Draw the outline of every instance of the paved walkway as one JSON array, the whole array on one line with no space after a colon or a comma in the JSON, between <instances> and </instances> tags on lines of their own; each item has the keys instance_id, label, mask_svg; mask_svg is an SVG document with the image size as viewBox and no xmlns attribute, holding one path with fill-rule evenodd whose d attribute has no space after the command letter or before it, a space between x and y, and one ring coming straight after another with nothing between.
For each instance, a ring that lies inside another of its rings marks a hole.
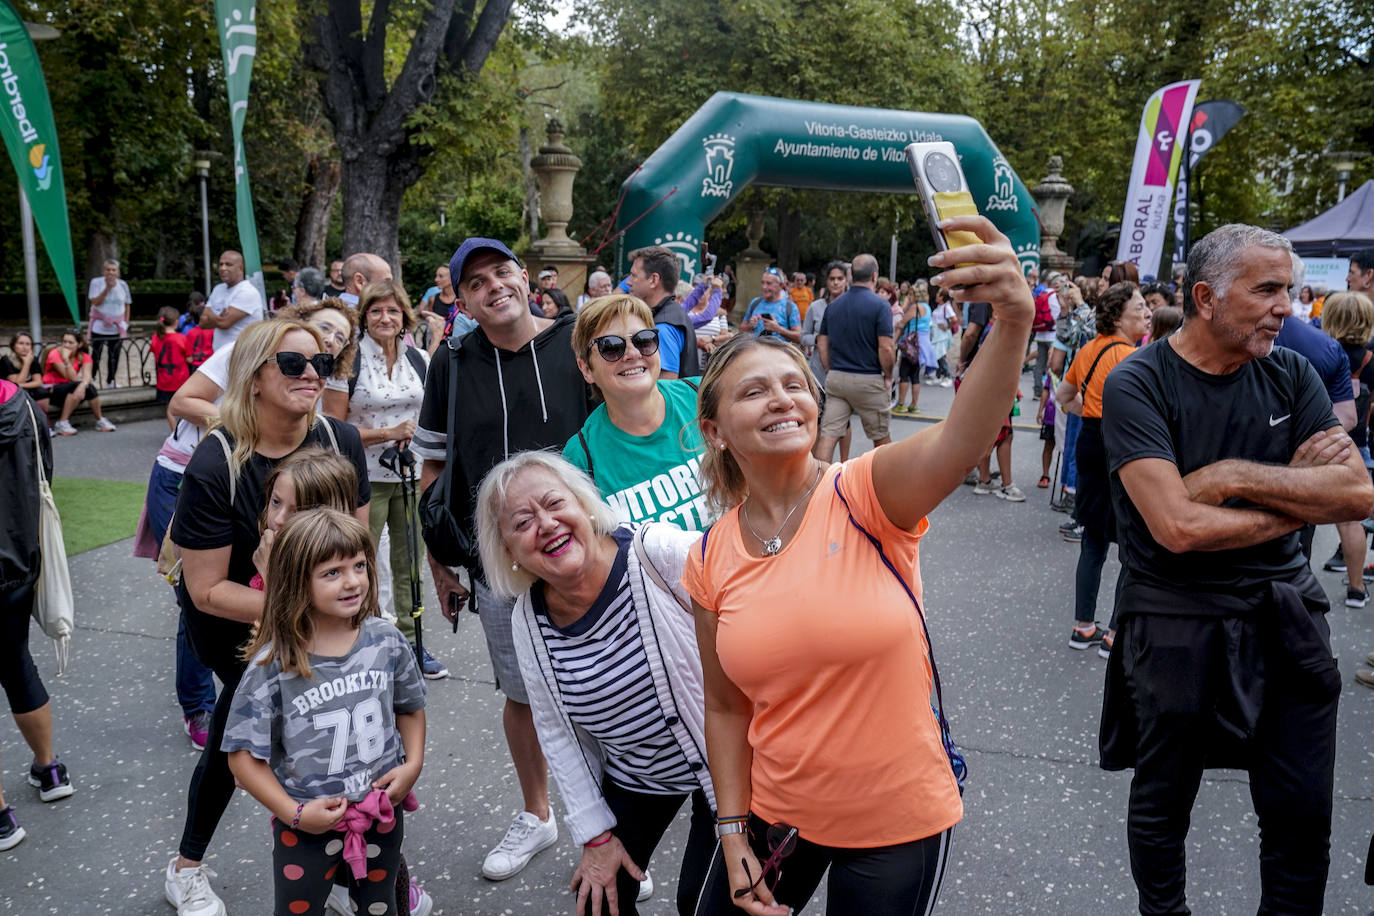
<instances>
[{"instance_id":1,"label":"paved walkway","mask_svg":"<svg viewBox=\"0 0 1374 916\"><path fill-rule=\"evenodd\" d=\"M1096 741L1104 661L1066 647L1077 547L1060 540L1054 528L1064 517L1047 510L1045 491L1036 490L1040 442L1018 430L1014 471L1030 500L1016 505L962 487L934 513L922 563L928 609L956 737L969 759L971 776L940 909L945 914L1052 914L1056 916L1124 916L1135 911L1125 843L1124 813L1130 775L1097 769ZM123 541L72 559L79 620L69 673L56 680L49 645L36 634L34 652L54 699L58 749L70 767L78 793L67 801L43 806L22 779L28 756L10 717L0 718L0 773L30 837L0 858L0 913L170 915L162 896L162 872L180 834L187 782L196 759L182 730L172 682L175 611L170 591ZM423 806L407 823L408 860L446 916L571 913L566 887L577 857L566 838L513 880L494 885L479 878L480 859L501 836L520 800L500 729L500 698L495 694L476 618L467 616L456 635L440 624L429 627L430 644L456 676L431 685L426 769L417 787ZM1321 573L1336 606L1329 617L1346 686L1341 705L1335 828L1326 913L1365 914L1374 909L1374 894L1361 880L1374 811L1374 692L1353 683L1353 669L1374 646L1374 608L1345 609L1339 576ZM1256 825L1243 772L1214 771L1202 785L1188 845L1190 901L1198 914L1253 914L1258 902ZM216 886L235 916L270 912L269 845L265 813L244 794L233 802L210 851ZM148 422L56 441L58 473L143 481L165 425ZM681 820L651 866L660 889L642 913L671 914L675 872L685 831ZM934 414L948 409L949 392L927 387L921 401ZM1329 527L1318 532L1316 556L1329 556L1336 538ZM926 427L919 421L896 419L893 433L904 437ZM1114 561L1104 577L1104 602L1115 574Z\"/></svg>"}]
</instances>

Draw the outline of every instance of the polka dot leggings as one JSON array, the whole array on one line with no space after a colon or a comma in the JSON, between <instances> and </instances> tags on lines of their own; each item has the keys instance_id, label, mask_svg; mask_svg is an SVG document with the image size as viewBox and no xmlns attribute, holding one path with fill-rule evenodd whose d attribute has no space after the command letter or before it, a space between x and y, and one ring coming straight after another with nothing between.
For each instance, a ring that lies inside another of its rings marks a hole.
<instances>
[{"instance_id":1,"label":"polka dot leggings","mask_svg":"<svg viewBox=\"0 0 1374 916\"><path fill-rule=\"evenodd\" d=\"M361 881L353 882L350 866L343 859L343 832L331 831L317 835L300 830L273 819L273 874L275 890L275 916L296 916L325 913L325 905L337 872L347 875L351 895L357 904L359 916L393 916L396 912L396 875L404 832L402 811L398 806L393 824L375 827L365 833L367 873Z\"/></svg>"}]
</instances>

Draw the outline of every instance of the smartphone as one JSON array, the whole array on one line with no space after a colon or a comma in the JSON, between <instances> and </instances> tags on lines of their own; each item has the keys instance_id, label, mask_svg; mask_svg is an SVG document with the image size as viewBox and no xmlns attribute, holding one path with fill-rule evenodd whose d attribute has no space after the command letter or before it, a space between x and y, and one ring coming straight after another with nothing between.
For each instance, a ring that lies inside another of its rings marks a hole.
<instances>
[{"instance_id":1,"label":"smartphone","mask_svg":"<svg viewBox=\"0 0 1374 916\"><path fill-rule=\"evenodd\" d=\"M974 244L981 244L981 240L976 234L966 231L944 232L937 224L946 218L978 214L953 144L947 141L910 143L905 149L907 160L937 248L942 251Z\"/></svg>"}]
</instances>

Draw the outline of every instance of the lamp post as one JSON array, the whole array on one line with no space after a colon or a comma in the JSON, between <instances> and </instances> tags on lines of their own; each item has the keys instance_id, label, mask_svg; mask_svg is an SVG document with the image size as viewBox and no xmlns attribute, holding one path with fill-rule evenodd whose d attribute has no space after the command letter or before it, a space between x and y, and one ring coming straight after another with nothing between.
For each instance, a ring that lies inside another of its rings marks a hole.
<instances>
[{"instance_id":1,"label":"lamp post","mask_svg":"<svg viewBox=\"0 0 1374 916\"><path fill-rule=\"evenodd\" d=\"M36 244L32 210L21 182L18 188L20 207L22 244L30 334L36 345L42 341L42 325L38 286ZM31 40L35 43L59 38L60 32L56 29L43 24L25 22L25 27Z\"/></svg>"},{"instance_id":2,"label":"lamp post","mask_svg":"<svg viewBox=\"0 0 1374 916\"><path fill-rule=\"evenodd\" d=\"M206 278L205 292L207 297L214 286L211 262L208 217L208 193L207 189L211 152L199 150L195 152L194 168L199 179L201 207L202 237L202 248Z\"/></svg>"},{"instance_id":3,"label":"lamp post","mask_svg":"<svg viewBox=\"0 0 1374 916\"><path fill-rule=\"evenodd\" d=\"M1356 164L1355 160L1368 156L1369 152L1359 151L1327 151L1321 155L1331 161L1331 165L1336 174L1338 184L1337 203L1341 202L1346 195L1347 186Z\"/></svg>"}]
</instances>

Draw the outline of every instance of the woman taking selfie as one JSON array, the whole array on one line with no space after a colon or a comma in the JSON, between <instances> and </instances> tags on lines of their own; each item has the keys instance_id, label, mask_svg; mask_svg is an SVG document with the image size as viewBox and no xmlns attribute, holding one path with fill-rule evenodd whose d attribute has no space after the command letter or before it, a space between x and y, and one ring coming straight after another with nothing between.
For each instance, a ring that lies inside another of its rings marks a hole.
<instances>
[{"instance_id":1,"label":"woman taking selfie","mask_svg":"<svg viewBox=\"0 0 1374 916\"><path fill-rule=\"evenodd\" d=\"M828 912L883 916L929 912L938 896L952 828L963 816L957 777L964 767L942 725L939 684L920 608L918 544L928 528L927 516L986 452L1007 417L1033 315L1033 303L1011 244L984 217L960 217L941 228L975 232L984 243L936 254L930 263L942 270L931 282L952 290L955 300L990 302L997 321L944 421L845 463L829 465L811 456L817 433L818 390L797 349L765 340L743 338L721 347L701 383L699 421L707 452L701 467L709 501L725 513L688 557L682 581L693 598L706 687L706 740L717 805L720 853L712 863L699 912L782 916L806 905L828 868Z\"/></svg>"}]
</instances>

